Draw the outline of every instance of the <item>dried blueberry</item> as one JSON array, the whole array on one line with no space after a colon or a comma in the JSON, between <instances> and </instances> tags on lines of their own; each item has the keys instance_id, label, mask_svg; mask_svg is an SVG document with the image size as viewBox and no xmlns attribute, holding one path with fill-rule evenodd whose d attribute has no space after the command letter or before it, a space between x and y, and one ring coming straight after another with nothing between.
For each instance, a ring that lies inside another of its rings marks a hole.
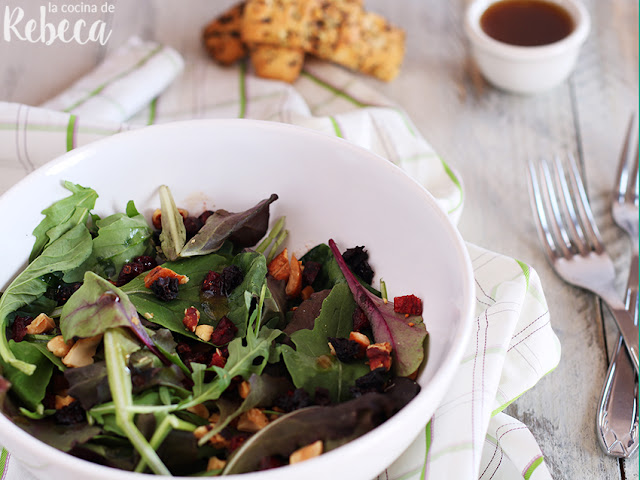
<instances>
[{"instance_id":1,"label":"dried blueberry","mask_svg":"<svg viewBox=\"0 0 640 480\"><path fill-rule=\"evenodd\" d=\"M169 277L161 277L156 280L150 287L154 294L160 299L164 301L170 301L175 299L178 295L178 291L179 281L177 278Z\"/></svg>"},{"instance_id":2,"label":"dried blueberry","mask_svg":"<svg viewBox=\"0 0 640 480\"><path fill-rule=\"evenodd\" d=\"M384 368L380 367L355 380L355 385L349 389L354 397L358 397L366 393L373 392L383 393L388 374Z\"/></svg>"},{"instance_id":3,"label":"dried blueberry","mask_svg":"<svg viewBox=\"0 0 640 480\"><path fill-rule=\"evenodd\" d=\"M70 404L56 411L53 417L55 423L63 425L70 425L82 423L86 421L86 414L79 401L76 400Z\"/></svg>"},{"instance_id":4,"label":"dried blueberry","mask_svg":"<svg viewBox=\"0 0 640 480\"><path fill-rule=\"evenodd\" d=\"M287 413L299 409L313 405L313 402L308 393L302 388L297 388L280 397L275 400L274 405Z\"/></svg>"},{"instance_id":5,"label":"dried blueberry","mask_svg":"<svg viewBox=\"0 0 640 480\"><path fill-rule=\"evenodd\" d=\"M54 287L48 289L45 295L46 297L56 301L58 305L62 305L68 301L71 296L82 284L81 282L68 284L69 283L60 283Z\"/></svg>"},{"instance_id":6,"label":"dried blueberry","mask_svg":"<svg viewBox=\"0 0 640 480\"><path fill-rule=\"evenodd\" d=\"M353 273L360 277L365 283L371 284L373 279L374 273L368 262L369 255L364 246L356 246L356 247L348 249L343 253L343 258Z\"/></svg>"},{"instance_id":7,"label":"dried blueberry","mask_svg":"<svg viewBox=\"0 0 640 480\"><path fill-rule=\"evenodd\" d=\"M304 286L312 285L320 272L322 268L322 264L318 262L313 261L309 260L304 263L304 269L302 275L302 281Z\"/></svg>"},{"instance_id":8,"label":"dried blueberry","mask_svg":"<svg viewBox=\"0 0 640 480\"><path fill-rule=\"evenodd\" d=\"M224 268L222 272L224 291L226 295L229 295L235 288L241 284L244 279L244 275L242 271L239 267L235 265L231 265L231 266Z\"/></svg>"}]
</instances>

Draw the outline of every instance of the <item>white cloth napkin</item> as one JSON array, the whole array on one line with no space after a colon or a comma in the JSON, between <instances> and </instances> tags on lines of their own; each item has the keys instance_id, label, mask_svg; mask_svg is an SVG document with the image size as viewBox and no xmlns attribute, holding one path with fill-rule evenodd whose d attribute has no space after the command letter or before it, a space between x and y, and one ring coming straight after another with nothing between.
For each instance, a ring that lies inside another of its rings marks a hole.
<instances>
[{"instance_id":1,"label":"white cloth napkin","mask_svg":"<svg viewBox=\"0 0 640 480\"><path fill-rule=\"evenodd\" d=\"M456 223L463 207L463 188L459 176L439 157L401 109L342 69L322 62L307 62L301 78L293 85L254 77L246 65L221 69L202 54L184 61L175 50L133 38L99 67L52 100L39 107L0 102L0 193L49 160L75 147L121 131L153 123L196 118L251 118L296 124L341 137L369 149L394 162L424 185ZM538 276L532 268L516 260L467 243L476 279L476 315L470 340L451 387L423 433L397 461L378 476L378 480L447 479L551 479L542 454L527 426L500 412L557 366L560 358L560 344L550 325L549 314ZM25 480L34 478L2 448L0 456L0 479ZM177 78L185 64L185 72Z\"/></svg>"}]
</instances>

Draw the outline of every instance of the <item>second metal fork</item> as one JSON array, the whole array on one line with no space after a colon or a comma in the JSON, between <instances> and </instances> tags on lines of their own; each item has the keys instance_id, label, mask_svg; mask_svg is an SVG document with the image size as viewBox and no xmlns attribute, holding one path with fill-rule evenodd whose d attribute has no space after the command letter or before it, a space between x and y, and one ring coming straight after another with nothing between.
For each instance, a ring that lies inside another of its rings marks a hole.
<instances>
[{"instance_id":1,"label":"second metal fork","mask_svg":"<svg viewBox=\"0 0 640 480\"><path fill-rule=\"evenodd\" d=\"M567 175L558 157L553 163L553 175L546 161L541 162L539 169L529 162L530 197L535 215L537 229L547 258L558 275L567 282L595 293L605 302L611 312L623 338L637 374L638 370L638 329L620 297L615 290L615 274L613 262L604 249L598 230L593 218L578 168L573 157L568 155L569 167Z\"/></svg>"}]
</instances>

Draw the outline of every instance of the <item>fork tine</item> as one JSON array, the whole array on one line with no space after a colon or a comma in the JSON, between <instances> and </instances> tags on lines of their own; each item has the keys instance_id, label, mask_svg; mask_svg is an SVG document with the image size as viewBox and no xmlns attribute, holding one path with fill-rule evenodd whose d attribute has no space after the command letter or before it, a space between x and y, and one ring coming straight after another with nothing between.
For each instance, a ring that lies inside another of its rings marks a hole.
<instances>
[{"instance_id":1,"label":"fork tine","mask_svg":"<svg viewBox=\"0 0 640 480\"><path fill-rule=\"evenodd\" d=\"M544 207L538 179L533 163L529 160L528 164L529 192L530 201L539 238L548 261L553 264L556 258L560 256L556 248L554 239L549 229L549 224Z\"/></svg>"},{"instance_id":2,"label":"fork tine","mask_svg":"<svg viewBox=\"0 0 640 480\"><path fill-rule=\"evenodd\" d=\"M620 203L630 199L630 191L635 190L630 187L637 176L638 148L638 128L637 124L638 116L635 111L630 118L622 150L617 168L616 175L617 188L614 194L618 197L614 200ZM632 156L635 157L634 165L630 176L629 168Z\"/></svg>"},{"instance_id":3,"label":"fork tine","mask_svg":"<svg viewBox=\"0 0 640 480\"><path fill-rule=\"evenodd\" d=\"M631 174L629 179L627 197L628 201L638 206L639 186L639 163L640 153L638 143L638 138L636 135L635 153L633 157L634 158L633 165L631 169Z\"/></svg>"},{"instance_id":4,"label":"fork tine","mask_svg":"<svg viewBox=\"0 0 640 480\"><path fill-rule=\"evenodd\" d=\"M572 198L571 191L567 182L565 172L561 162L556 155L554 163L555 182L559 184L562 192L562 205L565 216L568 220L567 225L574 244L581 255L586 255L589 250L589 245L580 224L579 218L574 206L574 202Z\"/></svg>"},{"instance_id":5,"label":"fork tine","mask_svg":"<svg viewBox=\"0 0 640 480\"><path fill-rule=\"evenodd\" d=\"M550 224L551 229L556 239L560 240L559 245L562 255L568 258L572 255L572 243L568 233L565 227L558 202L558 198L563 196L557 194L549 169L548 164L546 160L541 162L542 171L544 177L543 188L542 190L545 196L547 211L550 211L555 221Z\"/></svg>"},{"instance_id":6,"label":"fork tine","mask_svg":"<svg viewBox=\"0 0 640 480\"><path fill-rule=\"evenodd\" d=\"M586 237L597 254L604 253L604 249L599 231L593 217L588 198L585 191L582 179L574 158L572 154L568 154L569 164L569 176L573 197L576 201L576 205Z\"/></svg>"}]
</instances>

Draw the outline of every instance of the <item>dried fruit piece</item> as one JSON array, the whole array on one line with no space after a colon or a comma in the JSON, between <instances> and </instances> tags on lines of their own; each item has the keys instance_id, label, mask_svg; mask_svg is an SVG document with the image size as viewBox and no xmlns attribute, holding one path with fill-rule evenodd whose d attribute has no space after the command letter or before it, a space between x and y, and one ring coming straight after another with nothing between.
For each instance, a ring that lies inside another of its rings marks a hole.
<instances>
[{"instance_id":1,"label":"dried fruit piece","mask_svg":"<svg viewBox=\"0 0 640 480\"><path fill-rule=\"evenodd\" d=\"M278 255L269 263L268 268L268 272L274 279L279 280L287 280L289 277L291 268L288 257L288 253L287 248L284 248L282 252Z\"/></svg>"},{"instance_id":2,"label":"dried fruit piece","mask_svg":"<svg viewBox=\"0 0 640 480\"><path fill-rule=\"evenodd\" d=\"M150 288L152 284L160 278L177 278L179 285L185 284L190 280L187 276L178 274L170 269L161 266L157 266L150 271L144 278L144 283L146 288Z\"/></svg>"},{"instance_id":3,"label":"dried fruit piece","mask_svg":"<svg viewBox=\"0 0 640 480\"><path fill-rule=\"evenodd\" d=\"M186 329L192 332L196 332L196 328L197 328L200 317L200 312L193 306L185 309L184 314L183 323Z\"/></svg>"},{"instance_id":4,"label":"dried fruit piece","mask_svg":"<svg viewBox=\"0 0 640 480\"><path fill-rule=\"evenodd\" d=\"M372 269L368 262L369 255L364 246L356 246L356 247L348 249L341 255L353 273L355 274L368 284L371 284L374 274Z\"/></svg>"},{"instance_id":5,"label":"dried fruit piece","mask_svg":"<svg viewBox=\"0 0 640 480\"><path fill-rule=\"evenodd\" d=\"M224 285L224 281L223 277L220 273L213 271L209 271L206 275L201 286L201 290L202 292L212 296L223 296L225 290Z\"/></svg>"},{"instance_id":6,"label":"dried fruit piece","mask_svg":"<svg viewBox=\"0 0 640 480\"><path fill-rule=\"evenodd\" d=\"M223 345L229 343L234 337L237 332L237 328L225 315L218 323L213 332L210 341L212 343L215 345Z\"/></svg>"},{"instance_id":7,"label":"dried fruit piece","mask_svg":"<svg viewBox=\"0 0 640 480\"><path fill-rule=\"evenodd\" d=\"M342 362L347 363L357 360L361 354L361 346L355 341L344 338L340 338L328 337L331 352Z\"/></svg>"},{"instance_id":8,"label":"dried fruit piece","mask_svg":"<svg viewBox=\"0 0 640 480\"><path fill-rule=\"evenodd\" d=\"M299 296L302 289L302 275L301 262L298 261L295 255L292 255L290 263L290 272L285 290L286 295L291 298Z\"/></svg>"},{"instance_id":9,"label":"dried fruit piece","mask_svg":"<svg viewBox=\"0 0 640 480\"><path fill-rule=\"evenodd\" d=\"M177 278L167 277L160 277L151 285L151 289L156 296L160 299L164 301L170 301L175 299L178 295L179 291L178 286L179 282Z\"/></svg>"},{"instance_id":10,"label":"dried fruit piece","mask_svg":"<svg viewBox=\"0 0 640 480\"><path fill-rule=\"evenodd\" d=\"M394 297L394 311L398 313L403 313L410 316L418 315L422 315L423 311L423 307L421 299L412 294L398 297Z\"/></svg>"}]
</instances>

